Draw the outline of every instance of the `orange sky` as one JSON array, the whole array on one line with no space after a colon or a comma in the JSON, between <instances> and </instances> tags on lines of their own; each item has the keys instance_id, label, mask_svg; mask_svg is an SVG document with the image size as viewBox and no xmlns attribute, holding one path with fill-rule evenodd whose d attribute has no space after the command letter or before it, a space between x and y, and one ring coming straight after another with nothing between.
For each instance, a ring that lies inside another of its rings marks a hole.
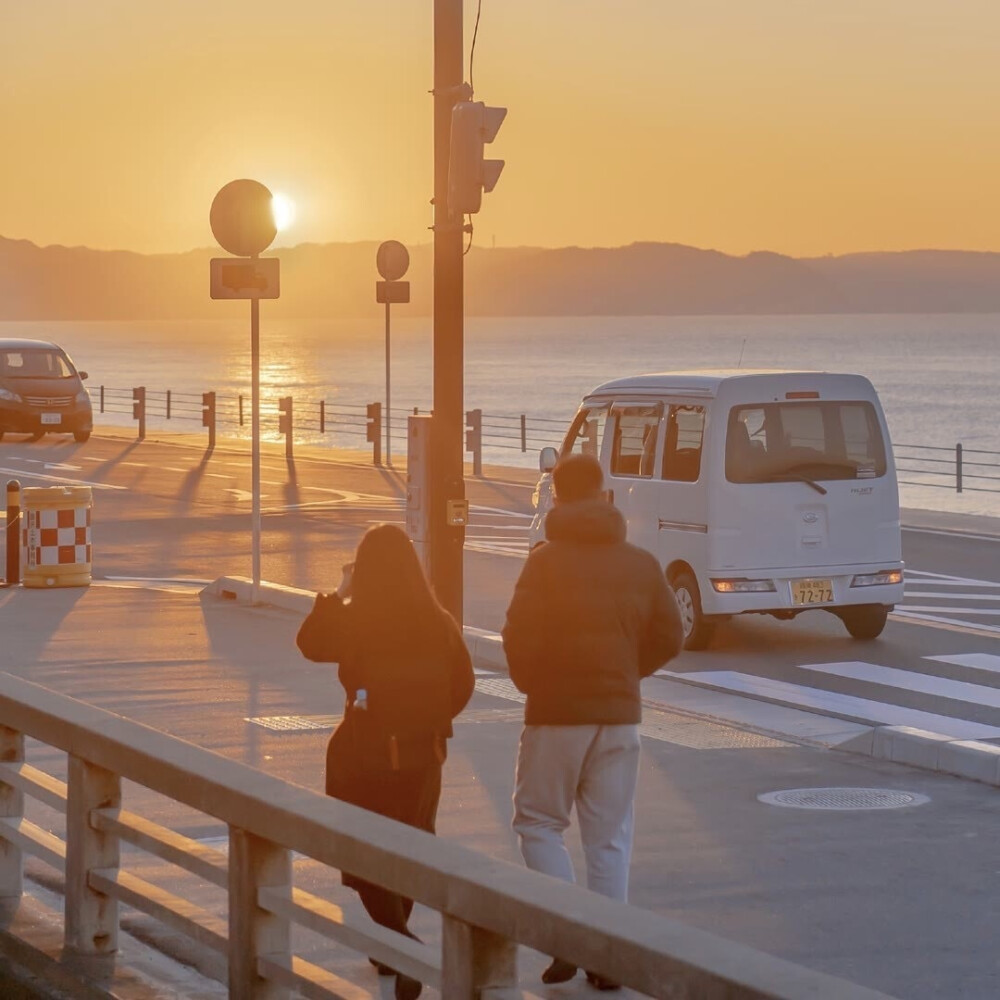
<instances>
[{"instance_id":1,"label":"orange sky","mask_svg":"<svg viewBox=\"0 0 1000 1000\"><path fill-rule=\"evenodd\" d=\"M1000 86L1000 4L989 0L484 0L474 71L477 98L511 109L492 150L508 167L475 223L480 245L617 245L639 240L674 241L736 253L765 249L799 255L928 247L1000 250L1000 132L995 123ZM252 176L295 199L299 218L278 243L397 239L412 244L430 239L432 0L172 0L160 3L132 0L5 0L0 39L0 235L33 241L154 252L213 245L207 214L216 189L235 177ZM471 37L475 0L466 0L466 35Z\"/></svg>"}]
</instances>

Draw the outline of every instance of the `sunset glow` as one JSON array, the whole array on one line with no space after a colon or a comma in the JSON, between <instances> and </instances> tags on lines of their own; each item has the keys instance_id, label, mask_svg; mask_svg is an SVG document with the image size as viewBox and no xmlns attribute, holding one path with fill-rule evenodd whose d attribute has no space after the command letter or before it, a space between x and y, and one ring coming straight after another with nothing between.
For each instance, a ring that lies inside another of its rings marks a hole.
<instances>
[{"instance_id":1,"label":"sunset glow","mask_svg":"<svg viewBox=\"0 0 1000 1000\"><path fill-rule=\"evenodd\" d=\"M295 204L289 196L279 192L274 192L272 198L272 209L275 225L279 232L287 230L295 222L296 214Z\"/></svg>"},{"instance_id":2,"label":"sunset glow","mask_svg":"<svg viewBox=\"0 0 1000 1000\"><path fill-rule=\"evenodd\" d=\"M783 0L678 4L639 0L622 5L560 0L489 0L483 4L474 63L475 97L510 110L490 155L506 160L504 174L476 221L476 246L616 246L638 241L674 242L739 254L762 249L797 255L922 248L1000 250L1000 146L992 128L994 94L1000 92L1000 6L975 0L845 0L837 4L794 4ZM236 177L278 178L299 204L299 217L289 232L296 242L428 241L432 191L432 0L334 4L307 0L283 8L279 31L259 3L123 4L118 0L53 0L44 4L10 4L0 42L5 154L0 161L0 235L37 242L154 252L210 246L207 208L223 180ZM465 3L466 61L476 4Z\"/></svg>"}]
</instances>

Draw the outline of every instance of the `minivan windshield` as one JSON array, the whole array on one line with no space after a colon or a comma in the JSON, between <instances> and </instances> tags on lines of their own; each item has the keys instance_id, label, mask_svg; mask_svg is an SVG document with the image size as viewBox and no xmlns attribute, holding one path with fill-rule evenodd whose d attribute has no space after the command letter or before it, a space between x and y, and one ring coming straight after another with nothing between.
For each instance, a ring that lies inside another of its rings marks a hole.
<instances>
[{"instance_id":1,"label":"minivan windshield","mask_svg":"<svg viewBox=\"0 0 1000 1000\"><path fill-rule=\"evenodd\" d=\"M13 378L71 378L75 374L61 351L49 348L0 349L0 377Z\"/></svg>"},{"instance_id":2,"label":"minivan windshield","mask_svg":"<svg viewBox=\"0 0 1000 1000\"><path fill-rule=\"evenodd\" d=\"M874 406L868 401L810 401L806 402L777 402L733 407L729 416L726 445L726 479L738 483L757 483L799 481L813 485L820 481L879 478L886 473L886 449Z\"/></svg>"}]
</instances>

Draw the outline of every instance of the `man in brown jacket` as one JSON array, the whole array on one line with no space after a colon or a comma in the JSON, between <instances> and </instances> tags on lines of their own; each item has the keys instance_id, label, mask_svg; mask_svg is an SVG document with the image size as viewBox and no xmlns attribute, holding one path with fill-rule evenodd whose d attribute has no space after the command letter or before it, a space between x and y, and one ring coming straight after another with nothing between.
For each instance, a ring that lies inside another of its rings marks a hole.
<instances>
[{"instance_id":1,"label":"man in brown jacket","mask_svg":"<svg viewBox=\"0 0 1000 1000\"><path fill-rule=\"evenodd\" d=\"M607 501L600 464L591 456L573 455L562 459L552 473L556 504L545 519L546 542L532 550L516 586L502 634L511 680L527 697L517 764L513 823L527 867L573 882L573 866L562 837L575 805L586 860L588 888L625 902L633 832L633 807L639 762L640 682L680 652L683 631L676 602L658 562L650 553L626 542L626 525L620 512ZM574 965L556 958L542 976L546 983L566 981L577 973ZM590 981L601 989L613 989L616 985L588 972Z\"/></svg>"}]
</instances>

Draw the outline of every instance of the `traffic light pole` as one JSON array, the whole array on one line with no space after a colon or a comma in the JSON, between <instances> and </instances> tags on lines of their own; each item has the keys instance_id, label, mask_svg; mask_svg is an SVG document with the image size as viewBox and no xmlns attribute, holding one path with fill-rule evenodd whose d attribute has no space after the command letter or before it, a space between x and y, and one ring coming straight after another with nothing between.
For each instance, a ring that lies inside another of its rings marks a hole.
<instances>
[{"instance_id":1,"label":"traffic light pole","mask_svg":"<svg viewBox=\"0 0 1000 1000\"><path fill-rule=\"evenodd\" d=\"M448 524L448 500L464 500L463 438L464 430L464 345L463 232L461 222L448 218L448 176L452 107L462 96L460 88L463 82L463 0L434 0L434 214L433 413L429 510L429 546L431 583L440 602L462 623L464 527Z\"/></svg>"}]
</instances>

